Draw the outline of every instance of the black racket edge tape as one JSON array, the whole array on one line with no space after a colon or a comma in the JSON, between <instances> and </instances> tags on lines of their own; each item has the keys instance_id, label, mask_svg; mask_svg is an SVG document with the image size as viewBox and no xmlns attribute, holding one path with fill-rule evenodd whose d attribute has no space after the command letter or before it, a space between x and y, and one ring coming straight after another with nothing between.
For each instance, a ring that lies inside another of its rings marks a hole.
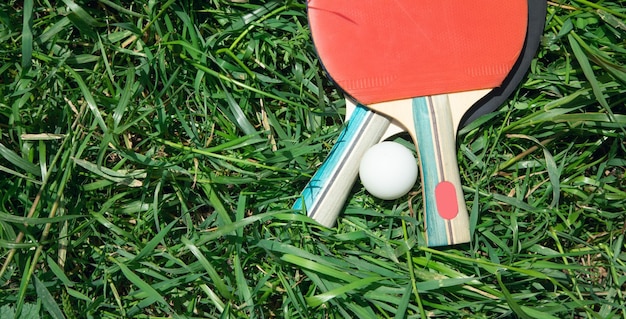
<instances>
[{"instance_id":1,"label":"black racket edge tape","mask_svg":"<svg viewBox=\"0 0 626 319\"><path fill-rule=\"evenodd\" d=\"M521 55L513 66L514 71L510 72L499 87L495 88L471 107L462 118L459 125L459 130L481 116L493 112L503 104L518 87L522 80L526 75L539 47L544 30L545 22L547 11L547 0L528 0L528 18L527 33ZM518 72L514 70L526 70L523 72Z\"/></svg>"}]
</instances>

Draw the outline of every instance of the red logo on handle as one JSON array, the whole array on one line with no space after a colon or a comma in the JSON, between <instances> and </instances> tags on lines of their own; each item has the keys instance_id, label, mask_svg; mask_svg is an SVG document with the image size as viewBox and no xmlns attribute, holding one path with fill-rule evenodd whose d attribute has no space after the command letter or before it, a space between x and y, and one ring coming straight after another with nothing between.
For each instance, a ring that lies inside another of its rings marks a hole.
<instances>
[{"instance_id":1,"label":"red logo on handle","mask_svg":"<svg viewBox=\"0 0 626 319\"><path fill-rule=\"evenodd\" d=\"M459 209L457 199L456 190L453 184L447 181L443 181L438 184L435 189L436 204L439 215L443 218L448 220L453 219L457 216Z\"/></svg>"}]
</instances>

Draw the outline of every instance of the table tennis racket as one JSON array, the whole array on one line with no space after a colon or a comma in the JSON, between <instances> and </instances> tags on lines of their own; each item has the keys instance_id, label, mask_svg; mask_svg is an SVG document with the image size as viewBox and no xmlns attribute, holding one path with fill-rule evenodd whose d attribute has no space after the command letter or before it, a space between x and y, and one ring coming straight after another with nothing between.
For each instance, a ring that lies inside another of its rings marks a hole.
<instances>
[{"instance_id":1,"label":"table tennis racket","mask_svg":"<svg viewBox=\"0 0 626 319\"><path fill-rule=\"evenodd\" d=\"M293 207L296 211L305 209L307 214L322 224L329 227L333 225L344 204L358 173L358 164L363 153L374 144L404 130L397 125L390 124L387 118L369 110L361 105L357 106L353 99L346 97L346 118L349 122L344 128L337 142L324 162L307 185ZM468 108L472 101L460 101L464 104L456 109L467 109L458 126L463 127L481 115L491 112L501 105L518 86L525 75L539 45L544 26L547 4L545 0L528 0L528 26L524 48L513 69L498 88L493 89L485 96ZM350 117L353 112L356 116ZM455 123L459 121L458 116Z\"/></svg>"},{"instance_id":2,"label":"table tennis racket","mask_svg":"<svg viewBox=\"0 0 626 319\"><path fill-rule=\"evenodd\" d=\"M469 4L445 1L417 3L413 1L397 1L389 5L370 0L346 5L343 1L311 0L309 4L309 15L312 34L322 62L332 78L349 94L372 109L395 118L404 125L418 143L424 188L427 239L430 246L447 245L469 241L467 214L462 194L456 161L455 137L456 127L451 111L448 93L499 87L515 63L524 43L527 23L527 4L525 0L507 2L506 7L498 6L498 1L473 1ZM498 44L489 46L489 38L501 38L505 41L490 41ZM336 50L337 47L359 48L359 50ZM408 28L416 32L403 32ZM410 98L431 95L425 98Z\"/></svg>"},{"instance_id":3,"label":"table tennis racket","mask_svg":"<svg viewBox=\"0 0 626 319\"><path fill-rule=\"evenodd\" d=\"M308 216L328 227L332 226L343 207L358 173L359 162L363 153L373 145L405 130L395 121L390 122L386 117L371 111L361 105L357 106L356 102L350 97L346 97L346 120L348 124L344 128L329 155L302 191L301 195L292 208L296 210L306 209ZM476 102L472 99L455 99L463 105L451 107L458 110L467 110L461 118L456 117L453 121L459 127L463 127L480 116L491 112L503 104L523 79L534 57L540 42L545 21L547 4L546 0L528 0L528 26L523 50L512 70L499 87L489 91L487 95ZM381 131L387 126L386 132ZM356 116L352 117L353 111Z\"/></svg>"}]
</instances>

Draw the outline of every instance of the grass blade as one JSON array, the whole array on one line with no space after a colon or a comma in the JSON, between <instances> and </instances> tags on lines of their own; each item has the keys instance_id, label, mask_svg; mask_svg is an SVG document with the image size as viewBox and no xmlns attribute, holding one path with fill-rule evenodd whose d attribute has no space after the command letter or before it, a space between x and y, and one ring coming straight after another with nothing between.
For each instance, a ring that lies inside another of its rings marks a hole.
<instances>
[{"instance_id":1,"label":"grass blade","mask_svg":"<svg viewBox=\"0 0 626 319\"><path fill-rule=\"evenodd\" d=\"M38 295L43 304L45 310L49 313L52 318L57 319L66 319L62 312L59 306L55 301L53 297L43 283L34 275L33 280Z\"/></svg>"},{"instance_id":2,"label":"grass blade","mask_svg":"<svg viewBox=\"0 0 626 319\"><path fill-rule=\"evenodd\" d=\"M23 4L22 46L22 71L25 75L30 69L32 64L33 42L33 34L32 30L33 24L33 14L34 0L25 0Z\"/></svg>"},{"instance_id":3,"label":"grass blade","mask_svg":"<svg viewBox=\"0 0 626 319\"><path fill-rule=\"evenodd\" d=\"M37 176L41 176L41 172L37 166L30 162L24 159L1 143L0 144L0 155L5 159L17 167L26 172L33 175Z\"/></svg>"}]
</instances>

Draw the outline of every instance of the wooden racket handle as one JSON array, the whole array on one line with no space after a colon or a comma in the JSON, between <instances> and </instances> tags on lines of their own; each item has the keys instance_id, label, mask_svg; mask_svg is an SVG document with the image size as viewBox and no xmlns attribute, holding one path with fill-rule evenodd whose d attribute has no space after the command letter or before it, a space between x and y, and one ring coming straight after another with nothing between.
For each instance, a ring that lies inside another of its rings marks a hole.
<instances>
[{"instance_id":1,"label":"wooden racket handle","mask_svg":"<svg viewBox=\"0 0 626 319\"><path fill-rule=\"evenodd\" d=\"M457 157L455 125L452 120L448 95L437 95L432 97L416 98L412 100L412 108L415 132L414 138L418 148L419 162L423 189L424 211L427 245L433 247L466 243L470 241L469 224L469 219L461 185Z\"/></svg>"},{"instance_id":2,"label":"wooden racket handle","mask_svg":"<svg viewBox=\"0 0 626 319\"><path fill-rule=\"evenodd\" d=\"M369 110L365 107L358 105L328 156L309 182L305 187L300 196L293 205L293 209L299 211L305 210L307 215L326 227L330 227L334 225L339 214L343 208L354 183L357 178L360 161L364 153L372 146L378 143L390 124L390 120L386 117Z\"/></svg>"}]
</instances>

